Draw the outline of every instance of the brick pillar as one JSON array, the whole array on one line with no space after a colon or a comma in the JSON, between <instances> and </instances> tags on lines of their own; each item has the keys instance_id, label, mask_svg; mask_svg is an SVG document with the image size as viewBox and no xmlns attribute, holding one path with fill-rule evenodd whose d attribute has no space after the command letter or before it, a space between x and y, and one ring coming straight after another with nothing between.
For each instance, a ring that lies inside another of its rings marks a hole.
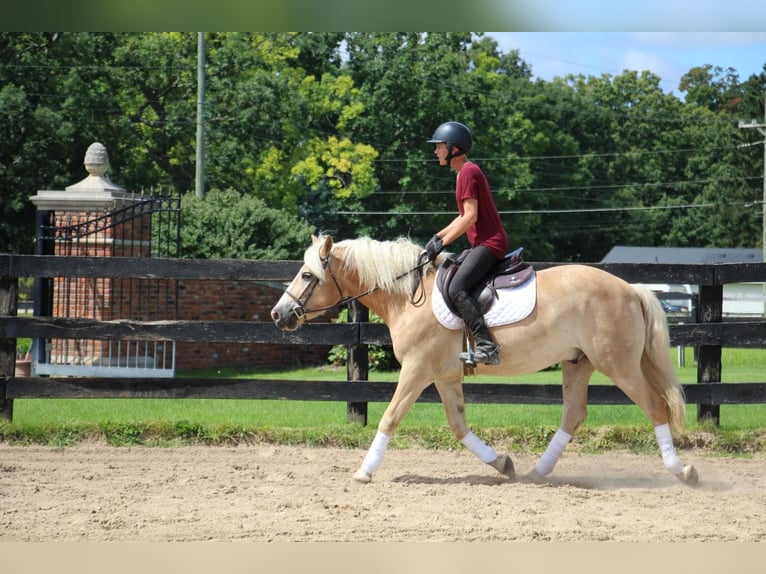
<instances>
[{"instance_id":1,"label":"brick pillar","mask_svg":"<svg viewBox=\"0 0 766 574\"><path fill-rule=\"evenodd\" d=\"M51 222L55 228L73 227L87 234L87 240L79 241L56 235L53 241L53 255L110 257L124 254L124 248L119 241L125 237L125 231L108 219L111 212L133 201L132 196L124 189L112 183L106 174L109 168L109 158L105 147L97 142L88 147L83 164L89 176L79 182L66 187L64 191L44 190L30 198L39 210L52 212ZM112 280L87 278L56 278L53 282L53 300L52 317L85 318L100 320L109 320L113 293ZM106 346L106 342L70 340L54 340L52 344L49 362L55 364L62 354L66 355L67 361L76 363L101 357L103 350L93 345ZM151 234L150 229L144 233L150 240Z\"/></svg>"}]
</instances>

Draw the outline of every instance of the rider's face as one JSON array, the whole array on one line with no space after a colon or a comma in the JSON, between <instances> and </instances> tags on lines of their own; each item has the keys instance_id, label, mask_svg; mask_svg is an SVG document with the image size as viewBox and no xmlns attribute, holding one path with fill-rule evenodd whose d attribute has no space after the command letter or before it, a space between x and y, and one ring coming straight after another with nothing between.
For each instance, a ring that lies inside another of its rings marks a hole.
<instances>
[{"instance_id":1,"label":"rider's face","mask_svg":"<svg viewBox=\"0 0 766 574\"><path fill-rule=\"evenodd\" d=\"M448 149L446 143L440 142L435 144L434 153L439 160L441 165L446 165L447 163L446 158L448 154Z\"/></svg>"}]
</instances>

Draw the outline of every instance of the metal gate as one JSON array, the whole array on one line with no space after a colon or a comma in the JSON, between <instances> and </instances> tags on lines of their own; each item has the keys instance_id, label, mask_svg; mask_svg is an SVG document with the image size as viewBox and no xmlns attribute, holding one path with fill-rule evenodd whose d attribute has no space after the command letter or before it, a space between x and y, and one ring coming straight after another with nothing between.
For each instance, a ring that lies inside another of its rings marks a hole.
<instances>
[{"instance_id":1,"label":"metal gate","mask_svg":"<svg viewBox=\"0 0 766 574\"><path fill-rule=\"evenodd\" d=\"M153 193L131 197L124 206L108 211L57 211L48 217L48 222L37 226L38 253L73 256L156 257L178 257L180 242L180 196ZM145 321L176 320L178 308L178 284L177 280L116 278L56 278L36 280L44 283L35 289L35 313L54 317ZM32 367L34 375L98 376L113 377L172 377L175 373L175 343L171 341L116 341L85 339L36 340Z\"/></svg>"}]
</instances>

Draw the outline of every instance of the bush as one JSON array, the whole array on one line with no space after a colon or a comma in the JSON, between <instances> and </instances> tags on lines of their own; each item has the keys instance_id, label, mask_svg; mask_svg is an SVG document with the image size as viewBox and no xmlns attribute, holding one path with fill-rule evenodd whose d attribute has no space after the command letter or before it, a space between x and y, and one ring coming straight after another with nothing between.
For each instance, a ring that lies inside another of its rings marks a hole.
<instances>
[{"instance_id":1,"label":"bush","mask_svg":"<svg viewBox=\"0 0 766 574\"><path fill-rule=\"evenodd\" d=\"M31 348L32 340L31 338L18 338L16 341L16 347L17 359L24 359Z\"/></svg>"},{"instance_id":2,"label":"bush","mask_svg":"<svg viewBox=\"0 0 766 574\"><path fill-rule=\"evenodd\" d=\"M288 212L268 207L263 200L231 190L222 191L212 190L200 198L191 192L182 197L181 253L183 257L207 259L225 258L230 259L280 260L301 258L314 230L307 222Z\"/></svg>"},{"instance_id":3,"label":"bush","mask_svg":"<svg viewBox=\"0 0 766 574\"><path fill-rule=\"evenodd\" d=\"M374 371L389 371L399 369L399 364L395 357L391 346L386 346L373 344L369 346L368 354L369 358L369 370ZM331 349L328 355L328 360L331 365L339 367L346 366L348 357L347 346L343 345L335 345ZM348 322L348 309L342 309L339 314L335 322ZM382 319L370 311L370 322L377 323L383 323Z\"/></svg>"}]
</instances>

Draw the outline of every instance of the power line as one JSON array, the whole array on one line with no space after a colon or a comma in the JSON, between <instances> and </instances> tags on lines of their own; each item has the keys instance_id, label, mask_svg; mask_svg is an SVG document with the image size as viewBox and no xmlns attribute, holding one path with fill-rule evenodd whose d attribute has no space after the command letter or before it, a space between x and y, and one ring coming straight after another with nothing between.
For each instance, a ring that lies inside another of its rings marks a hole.
<instances>
[{"instance_id":1,"label":"power line","mask_svg":"<svg viewBox=\"0 0 766 574\"><path fill-rule=\"evenodd\" d=\"M72 64L68 65L62 64L29 64L7 63L0 63L0 69L4 68L9 69L13 68L20 69L44 69L48 71L65 70L101 71L116 70L171 70L196 71L196 64L190 64L189 66L175 65L156 66L140 65L128 65L106 64L95 65L93 64Z\"/></svg>"},{"instance_id":2,"label":"power line","mask_svg":"<svg viewBox=\"0 0 766 574\"><path fill-rule=\"evenodd\" d=\"M493 188L492 193L496 195L502 193L513 192L518 194L527 193L537 193L550 192L612 190L630 187L669 187L718 183L746 182L760 179L759 175L746 177L728 178L712 178L693 180L654 182L637 182L594 185L528 188L513 188L501 187ZM381 190L373 192L369 197L381 197L387 195L398 195L411 194L418 195L455 194L454 189L445 189L443 190ZM595 198L582 198L590 200Z\"/></svg>"},{"instance_id":3,"label":"power line","mask_svg":"<svg viewBox=\"0 0 766 574\"><path fill-rule=\"evenodd\" d=\"M534 156L515 156L511 159L517 161L540 161L582 159L609 157L620 157L628 155L634 156L653 155L662 155L688 153L731 151L738 149L740 145L694 148L686 148L662 150L631 150L619 152L611 152L555 155L544 156L540 155ZM403 158L382 158L374 160L374 163L416 163L421 162L435 164L438 160L429 158L425 159ZM476 162L509 161L508 156L489 156L483 157L471 156L471 160Z\"/></svg>"},{"instance_id":4,"label":"power line","mask_svg":"<svg viewBox=\"0 0 766 574\"><path fill-rule=\"evenodd\" d=\"M750 128L757 129L760 134L765 138L762 141L764 147L763 152L763 180L762 235L762 258L764 263L766 263L766 91L764 91L764 124L757 124L754 120L747 124L743 122L738 123L740 128ZM766 294L766 281L764 284L764 291Z\"/></svg>"},{"instance_id":5,"label":"power line","mask_svg":"<svg viewBox=\"0 0 766 574\"><path fill-rule=\"evenodd\" d=\"M506 215L553 214L590 213L611 212L651 211L662 210L708 208L733 207L750 207L764 202L761 201L752 201L752 202L712 203L691 204L620 207L567 209L543 209L507 210L499 210L499 214ZM337 215L383 215L387 216L442 215L455 215L454 211L409 211L405 212L391 211L348 211L338 210L328 212Z\"/></svg>"}]
</instances>

